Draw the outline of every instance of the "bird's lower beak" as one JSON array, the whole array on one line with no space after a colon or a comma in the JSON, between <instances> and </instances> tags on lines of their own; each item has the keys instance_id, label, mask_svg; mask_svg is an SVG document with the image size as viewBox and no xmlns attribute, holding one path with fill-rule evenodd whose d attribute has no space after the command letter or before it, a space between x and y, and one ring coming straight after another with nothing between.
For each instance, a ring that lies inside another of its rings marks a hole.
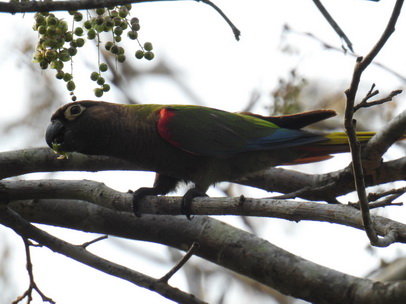
<instances>
[{"instance_id":1,"label":"bird's lower beak","mask_svg":"<svg viewBox=\"0 0 406 304\"><path fill-rule=\"evenodd\" d=\"M53 148L53 144L62 144L64 140L64 127L62 123L58 120L54 120L47 128L45 137L47 143L50 148Z\"/></svg>"}]
</instances>

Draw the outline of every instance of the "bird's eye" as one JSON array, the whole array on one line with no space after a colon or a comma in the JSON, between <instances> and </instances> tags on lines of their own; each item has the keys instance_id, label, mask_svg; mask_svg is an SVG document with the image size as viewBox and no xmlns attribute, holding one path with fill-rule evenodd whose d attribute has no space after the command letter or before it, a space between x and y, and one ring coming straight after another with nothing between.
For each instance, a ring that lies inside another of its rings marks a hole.
<instances>
[{"instance_id":1,"label":"bird's eye","mask_svg":"<svg viewBox=\"0 0 406 304\"><path fill-rule=\"evenodd\" d=\"M67 108L67 109L64 114L64 115L67 120L73 120L82 113L85 109L85 107L84 107L79 104L74 104Z\"/></svg>"}]
</instances>

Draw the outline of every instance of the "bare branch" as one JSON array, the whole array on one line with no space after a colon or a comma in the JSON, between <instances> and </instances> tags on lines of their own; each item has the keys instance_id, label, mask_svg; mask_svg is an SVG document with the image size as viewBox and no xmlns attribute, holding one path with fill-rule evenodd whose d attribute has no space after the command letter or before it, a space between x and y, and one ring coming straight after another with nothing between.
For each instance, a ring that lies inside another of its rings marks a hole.
<instances>
[{"instance_id":1,"label":"bare branch","mask_svg":"<svg viewBox=\"0 0 406 304\"><path fill-rule=\"evenodd\" d=\"M394 31L397 20L403 5L403 0L397 0L387 27L377 43L365 58L359 57L356 64L350 86L345 92L347 99L345 114L345 128L348 136L353 162L352 161L355 185L360 203L364 228L372 244L378 246L386 244L387 240L378 238L374 229L370 216L367 196L365 188L364 174L362 166L361 155L361 147L356 135L355 127L353 119L355 99L362 73L369 65L380 51Z\"/></svg>"},{"instance_id":2,"label":"bare branch","mask_svg":"<svg viewBox=\"0 0 406 304\"><path fill-rule=\"evenodd\" d=\"M370 91L362 101L358 104L354 106L354 112L355 112L362 108L366 108L382 104L393 100L394 97L402 93L402 90L396 90L392 91L389 95L380 99L368 102L369 99L378 94L380 94L378 90L372 92Z\"/></svg>"},{"instance_id":3,"label":"bare branch","mask_svg":"<svg viewBox=\"0 0 406 304\"><path fill-rule=\"evenodd\" d=\"M240 215L264 217L273 217L296 221L304 220L317 221L325 221L331 223L346 225L353 228L362 229L360 218L361 213L351 206L341 205L323 204L305 201L300 202L274 199L255 199L239 197L235 198L197 198L192 201L192 213L196 215ZM4 201L5 197L10 202L14 201L32 199L54 199L83 200L108 209L127 212L132 215L132 195L128 193L121 193L110 188L101 183L90 181L42 180L44 181L0 181L0 201ZM151 196L140 201L139 209L142 214L153 214L180 215L181 197L157 197ZM397 236L394 242L406 242L406 225L379 217L374 217L374 226L379 235L384 235L387 231L395 229ZM77 194L75 189L81 189ZM38 202L34 201L33 206Z\"/></svg>"},{"instance_id":4,"label":"bare branch","mask_svg":"<svg viewBox=\"0 0 406 304\"><path fill-rule=\"evenodd\" d=\"M183 265L192 257L196 250L200 247L198 243L196 242L194 242L185 255L179 262L178 264L173 267L170 271L161 278L160 277L160 281L167 283L172 276L179 270L180 270Z\"/></svg>"},{"instance_id":5,"label":"bare branch","mask_svg":"<svg viewBox=\"0 0 406 304\"><path fill-rule=\"evenodd\" d=\"M21 236L28 239L32 239L56 252L60 253L75 260L113 276L121 278L139 286L155 291L165 297L179 303L192 303L201 304L205 303L194 296L186 293L163 282L135 271L123 266L104 259L91 253L81 246L76 246L57 238L38 228L32 225L18 214L7 208L1 208L0 213L0 222L4 225L9 227Z\"/></svg>"},{"instance_id":6,"label":"bare branch","mask_svg":"<svg viewBox=\"0 0 406 304\"><path fill-rule=\"evenodd\" d=\"M23 300L23 299L27 297L27 304L31 303L32 299L32 291L35 290L41 297L43 302L47 302L55 304L56 302L54 301L50 298L46 296L45 295L39 288L35 282L34 278L32 261L31 260L30 246L32 245L30 241L26 238L22 237L24 244L26 256L26 267L29 277L29 286L27 290L20 296L14 301L13 300L12 304L16 304Z\"/></svg>"},{"instance_id":7,"label":"bare branch","mask_svg":"<svg viewBox=\"0 0 406 304\"><path fill-rule=\"evenodd\" d=\"M131 213L118 212L77 201L40 200L33 202L25 202L13 203L10 207L19 212L28 220L45 224L72 228L84 231L115 235L127 238L160 243L183 250L183 246L197 241L200 247L196 255L292 296L304 299L312 303L366 303L370 304L395 303L401 303L406 297L406 283L401 281L382 283L358 278L335 271L310 262L283 250L261 238L231 226L225 223L206 216L195 216L193 220L189 221L183 216L150 216L146 215L141 218L137 218ZM373 222L378 226L387 229L404 225L377 216ZM353 212L357 212L354 208L346 206L324 205L329 208L351 208ZM362 225L359 216L353 216L362 230ZM329 216L330 212L325 209L319 215ZM91 224L86 221L89 217L102 220L94 220ZM295 213L297 205L292 207L289 211ZM3 222L2 212L0 210L0 221ZM320 294L320 289L329 291ZM345 213L351 217L347 209ZM400 235L406 239L404 233ZM242 268L241 261L245 261ZM306 202L300 206L305 207Z\"/></svg>"},{"instance_id":8,"label":"bare branch","mask_svg":"<svg viewBox=\"0 0 406 304\"><path fill-rule=\"evenodd\" d=\"M88 242L86 242L81 245L84 249L93 244L102 240L104 240L108 238L108 236L106 235L102 236L101 236L95 239Z\"/></svg>"},{"instance_id":9,"label":"bare branch","mask_svg":"<svg viewBox=\"0 0 406 304\"><path fill-rule=\"evenodd\" d=\"M340 27L335 21L320 1L321 0L313 0L313 1L317 7L324 17L334 30L339 36L340 38L344 40L351 52L355 52L353 50L352 43ZM343 47L345 50L344 46Z\"/></svg>"}]
</instances>

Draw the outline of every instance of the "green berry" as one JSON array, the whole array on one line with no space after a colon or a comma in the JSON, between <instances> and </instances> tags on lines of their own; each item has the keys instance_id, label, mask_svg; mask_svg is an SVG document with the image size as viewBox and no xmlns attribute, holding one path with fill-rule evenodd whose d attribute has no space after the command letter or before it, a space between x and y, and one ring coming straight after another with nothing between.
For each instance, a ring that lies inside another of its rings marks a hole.
<instances>
[{"instance_id":1,"label":"green berry","mask_svg":"<svg viewBox=\"0 0 406 304\"><path fill-rule=\"evenodd\" d=\"M120 55L125 53L125 49L122 47L118 47L118 53L116 54Z\"/></svg>"},{"instance_id":2,"label":"green berry","mask_svg":"<svg viewBox=\"0 0 406 304\"><path fill-rule=\"evenodd\" d=\"M96 33L101 33L101 32L105 31L105 26L103 25L96 25L95 30L98 32Z\"/></svg>"},{"instance_id":3,"label":"green berry","mask_svg":"<svg viewBox=\"0 0 406 304\"><path fill-rule=\"evenodd\" d=\"M145 42L144 45L144 49L147 51L152 51L153 47L153 46L151 42Z\"/></svg>"},{"instance_id":4,"label":"green berry","mask_svg":"<svg viewBox=\"0 0 406 304\"><path fill-rule=\"evenodd\" d=\"M113 31L116 36L119 36L123 33L123 29L122 28L117 26L117 27L114 28L114 31Z\"/></svg>"},{"instance_id":5,"label":"green berry","mask_svg":"<svg viewBox=\"0 0 406 304\"><path fill-rule=\"evenodd\" d=\"M107 17L105 21L105 26L107 30L111 30L114 26L114 21L109 17Z\"/></svg>"},{"instance_id":6,"label":"green berry","mask_svg":"<svg viewBox=\"0 0 406 304\"><path fill-rule=\"evenodd\" d=\"M72 74L68 73L65 73L63 77L63 80L66 82L70 81L70 79L71 81L73 77Z\"/></svg>"},{"instance_id":7,"label":"green berry","mask_svg":"<svg viewBox=\"0 0 406 304\"><path fill-rule=\"evenodd\" d=\"M87 38L91 40L95 38L96 36L96 31L94 29L90 29L87 33Z\"/></svg>"},{"instance_id":8,"label":"green berry","mask_svg":"<svg viewBox=\"0 0 406 304\"><path fill-rule=\"evenodd\" d=\"M120 36L115 36L114 39L115 42L120 42L122 39L122 37Z\"/></svg>"},{"instance_id":9,"label":"green berry","mask_svg":"<svg viewBox=\"0 0 406 304\"><path fill-rule=\"evenodd\" d=\"M128 14L128 9L125 7L120 7L119 12L119 16L122 18L126 18Z\"/></svg>"},{"instance_id":10,"label":"green berry","mask_svg":"<svg viewBox=\"0 0 406 304\"><path fill-rule=\"evenodd\" d=\"M76 27L74 31L75 35L78 36L82 36L84 33L84 31L82 27Z\"/></svg>"},{"instance_id":11,"label":"green berry","mask_svg":"<svg viewBox=\"0 0 406 304\"><path fill-rule=\"evenodd\" d=\"M83 18L83 14L79 12L75 12L77 13L74 13L73 17L74 21L78 22L82 20Z\"/></svg>"},{"instance_id":12,"label":"green berry","mask_svg":"<svg viewBox=\"0 0 406 304\"><path fill-rule=\"evenodd\" d=\"M131 26L132 30L135 31L139 31L140 29L140 24L138 23L132 23Z\"/></svg>"},{"instance_id":13,"label":"green berry","mask_svg":"<svg viewBox=\"0 0 406 304\"><path fill-rule=\"evenodd\" d=\"M104 92L108 92L110 89L110 85L108 84L104 84L102 85L102 89Z\"/></svg>"},{"instance_id":14,"label":"green berry","mask_svg":"<svg viewBox=\"0 0 406 304\"><path fill-rule=\"evenodd\" d=\"M65 41L67 42L71 42L73 38L73 35L71 31L70 31L66 33L65 36Z\"/></svg>"},{"instance_id":15,"label":"green berry","mask_svg":"<svg viewBox=\"0 0 406 304\"><path fill-rule=\"evenodd\" d=\"M104 20L105 21L103 17L101 16L97 16L95 19L95 21L96 25L100 25L104 24Z\"/></svg>"},{"instance_id":16,"label":"green berry","mask_svg":"<svg viewBox=\"0 0 406 304\"><path fill-rule=\"evenodd\" d=\"M133 17L130 21L131 25L134 24L139 24L139 19L137 17Z\"/></svg>"},{"instance_id":17,"label":"green berry","mask_svg":"<svg viewBox=\"0 0 406 304\"><path fill-rule=\"evenodd\" d=\"M128 28L128 25L126 21L122 21L120 25L119 26L124 30Z\"/></svg>"},{"instance_id":18,"label":"green berry","mask_svg":"<svg viewBox=\"0 0 406 304\"><path fill-rule=\"evenodd\" d=\"M98 97L102 97L103 93L103 90L100 88L95 88L94 91L95 96Z\"/></svg>"},{"instance_id":19,"label":"green berry","mask_svg":"<svg viewBox=\"0 0 406 304\"><path fill-rule=\"evenodd\" d=\"M53 36L54 35L56 30L55 27L56 26L47 26L46 31L46 35L51 36Z\"/></svg>"},{"instance_id":20,"label":"green berry","mask_svg":"<svg viewBox=\"0 0 406 304\"><path fill-rule=\"evenodd\" d=\"M138 37L138 33L134 31L128 31L127 35L129 39L130 38L132 40L136 40Z\"/></svg>"},{"instance_id":21,"label":"green berry","mask_svg":"<svg viewBox=\"0 0 406 304\"><path fill-rule=\"evenodd\" d=\"M92 81L97 81L99 79L100 75L100 74L96 72L92 72L90 77Z\"/></svg>"},{"instance_id":22,"label":"green berry","mask_svg":"<svg viewBox=\"0 0 406 304\"><path fill-rule=\"evenodd\" d=\"M45 19L44 15L40 13L36 13L34 17L36 23L40 25L45 24L46 19Z\"/></svg>"},{"instance_id":23,"label":"green berry","mask_svg":"<svg viewBox=\"0 0 406 304\"><path fill-rule=\"evenodd\" d=\"M110 52L114 54L118 54L119 50L119 47L117 45L113 45L110 50Z\"/></svg>"},{"instance_id":24,"label":"green berry","mask_svg":"<svg viewBox=\"0 0 406 304\"><path fill-rule=\"evenodd\" d=\"M97 80L97 84L99 85L103 85L105 83L105 79L103 77L99 77Z\"/></svg>"},{"instance_id":25,"label":"green berry","mask_svg":"<svg viewBox=\"0 0 406 304\"><path fill-rule=\"evenodd\" d=\"M66 62L70 60L71 58L71 56L68 49L64 49L59 52L59 59L64 62Z\"/></svg>"},{"instance_id":26,"label":"green berry","mask_svg":"<svg viewBox=\"0 0 406 304\"><path fill-rule=\"evenodd\" d=\"M113 17L118 17L118 12L116 10L112 10L111 12L110 10L110 15Z\"/></svg>"},{"instance_id":27,"label":"green berry","mask_svg":"<svg viewBox=\"0 0 406 304\"><path fill-rule=\"evenodd\" d=\"M68 81L66 86L69 92L70 91L74 91L76 86L74 82L75 81L70 80L72 81Z\"/></svg>"},{"instance_id":28,"label":"green berry","mask_svg":"<svg viewBox=\"0 0 406 304\"><path fill-rule=\"evenodd\" d=\"M76 38L77 47L83 47L85 43L85 40L82 38L78 38L77 40Z\"/></svg>"},{"instance_id":29,"label":"green berry","mask_svg":"<svg viewBox=\"0 0 406 304\"><path fill-rule=\"evenodd\" d=\"M65 73L61 70L58 70L56 74L55 75L56 78L59 79L63 79Z\"/></svg>"},{"instance_id":30,"label":"green berry","mask_svg":"<svg viewBox=\"0 0 406 304\"><path fill-rule=\"evenodd\" d=\"M75 56L77 53L77 48L72 47L71 46L68 50L70 56Z\"/></svg>"},{"instance_id":31,"label":"green berry","mask_svg":"<svg viewBox=\"0 0 406 304\"><path fill-rule=\"evenodd\" d=\"M47 27L43 25L42 25L38 27L37 30L39 34L44 35L46 32Z\"/></svg>"},{"instance_id":32,"label":"green berry","mask_svg":"<svg viewBox=\"0 0 406 304\"><path fill-rule=\"evenodd\" d=\"M92 24L90 20L86 20L83 24L84 27L89 30L90 29L92 28Z\"/></svg>"},{"instance_id":33,"label":"green berry","mask_svg":"<svg viewBox=\"0 0 406 304\"><path fill-rule=\"evenodd\" d=\"M99 70L102 72L106 72L108 69L108 67L106 63L101 63L99 66Z\"/></svg>"},{"instance_id":34,"label":"green berry","mask_svg":"<svg viewBox=\"0 0 406 304\"><path fill-rule=\"evenodd\" d=\"M98 8L95 10L97 15L103 15L105 12L105 8Z\"/></svg>"},{"instance_id":35,"label":"green berry","mask_svg":"<svg viewBox=\"0 0 406 304\"><path fill-rule=\"evenodd\" d=\"M138 59L142 59L144 56L144 52L141 50L137 50L135 53L135 57Z\"/></svg>"},{"instance_id":36,"label":"green berry","mask_svg":"<svg viewBox=\"0 0 406 304\"><path fill-rule=\"evenodd\" d=\"M49 61L55 60L58 56L58 55L57 51L53 49L50 49L45 52L45 59L47 59Z\"/></svg>"},{"instance_id":37,"label":"green berry","mask_svg":"<svg viewBox=\"0 0 406 304\"><path fill-rule=\"evenodd\" d=\"M62 48L64 46L65 42L65 40L61 37L57 37L55 40L55 48Z\"/></svg>"},{"instance_id":38,"label":"green berry","mask_svg":"<svg viewBox=\"0 0 406 304\"><path fill-rule=\"evenodd\" d=\"M111 49L114 44L113 42L110 41L106 42L105 47L105 48L107 51L111 50Z\"/></svg>"},{"instance_id":39,"label":"green berry","mask_svg":"<svg viewBox=\"0 0 406 304\"><path fill-rule=\"evenodd\" d=\"M48 67L48 62L47 60L43 60L39 62L39 64L42 70L43 69L47 69Z\"/></svg>"},{"instance_id":40,"label":"green berry","mask_svg":"<svg viewBox=\"0 0 406 304\"><path fill-rule=\"evenodd\" d=\"M56 34L65 34L68 30L68 25L66 21L60 21L57 27L56 28Z\"/></svg>"},{"instance_id":41,"label":"green berry","mask_svg":"<svg viewBox=\"0 0 406 304\"><path fill-rule=\"evenodd\" d=\"M124 54L119 54L117 57L117 61L121 63L123 63L125 61L126 57Z\"/></svg>"},{"instance_id":42,"label":"green berry","mask_svg":"<svg viewBox=\"0 0 406 304\"><path fill-rule=\"evenodd\" d=\"M52 69L58 70L62 70L64 66L64 63L62 61L58 60L55 60L51 62L50 67Z\"/></svg>"},{"instance_id":43,"label":"green berry","mask_svg":"<svg viewBox=\"0 0 406 304\"><path fill-rule=\"evenodd\" d=\"M47 25L50 26L56 26L58 23L58 19L53 16L55 15L50 15L52 14L48 15L45 19Z\"/></svg>"},{"instance_id":44,"label":"green berry","mask_svg":"<svg viewBox=\"0 0 406 304\"><path fill-rule=\"evenodd\" d=\"M150 60L152 60L154 57L154 53L150 51L146 52L145 55L144 53L145 59Z\"/></svg>"}]
</instances>

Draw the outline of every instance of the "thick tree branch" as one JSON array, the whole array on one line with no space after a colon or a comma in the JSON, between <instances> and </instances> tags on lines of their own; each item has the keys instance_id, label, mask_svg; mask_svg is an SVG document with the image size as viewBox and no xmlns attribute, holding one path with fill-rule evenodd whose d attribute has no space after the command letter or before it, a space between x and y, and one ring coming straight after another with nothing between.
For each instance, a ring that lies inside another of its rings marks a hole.
<instances>
[{"instance_id":1,"label":"thick tree branch","mask_svg":"<svg viewBox=\"0 0 406 304\"><path fill-rule=\"evenodd\" d=\"M354 191L351 166L341 170L324 174L308 174L280 168L271 168L252 174L240 179L230 181L262 189L270 192L291 193L300 190L298 196L306 199L333 202L337 202L335 197ZM98 156L88 156L77 153L72 153L68 160L58 160L49 148L34 148L0 153L0 178L16 176L35 172L80 171L127 170L146 170L140 164L130 163L111 158ZM379 162L379 167L371 166L367 173L366 185L370 186L400 180L406 180L406 156L399 159L383 163ZM397 123L392 126L398 131ZM397 122L403 123L403 119Z\"/></svg>"},{"instance_id":2,"label":"thick tree branch","mask_svg":"<svg viewBox=\"0 0 406 304\"><path fill-rule=\"evenodd\" d=\"M234 271L294 297L301 298L313 303L359 303L371 304L402 303L406 298L406 286L404 282L381 283L354 277L318 265L291 254L251 234L233 227L209 217L197 216L190 222L183 216L178 217L170 216L150 216L146 215L141 218L136 218L130 213L119 212L77 201L40 200L33 202L16 202L9 206L30 221L76 229L83 231L102 233L133 239L160 243L184 250L184 244L190 244L196 241L200 246L196 255ZM244 267L240 264L244 260ZM4 222L2 215L0 221Z\"/></svg>"},{"instance_id":3,"label":"thick tree branch","mask_svg":"<svg viewBox=\"0 0 406 304\"><path fill-rule=\"evenodd\" d=\"M192 213L198 215L239 215L280 218L295 221L305 220L322 221L350 226L361 230L360 211L349 205L337 205L269 199L231 198L195 198L192 205ZM132 195L128 193L121 193L110 188L101 183L90 181L43 180L39 181L0 181L0 201L36 200L40 199L83 200L108 209L132 213ZM156 197L152 196L144 199L140 202L139 209L142 214L180 215L181 197ZM381 246L387 246L394 242L406 242L406 225L377 216L373 217L378 234L383 236L390 232L393 237L390 241Z\"/></svg>"},{"instance_id":4,"label":"thick tree branch","mask_svg":"<svg viewBox=\"0 0 406 304\"><path fill-rule=\"evenodd\" d=\"M0 2L0 12L6 12L14 14L17 13L41 12L58 11L69 11L90 9L120 5L150 2L177 1L179 0L88 0L72 1L66 0L68 1L46 1ZM221 15L231 28L237 41L238 41L241 33L238 29L227 16L219 7L209 0L191 0L204 3L210 6Z\"/></svg>"},{"instance_id":5,"label":"thick tree branch","mask_svg":"<svg viewBox=\"0 0 406 304\"><path fill-rule=\"evenodd\" d=\"M0 207L0 222L4 225L9 227L22 237L34 240L40 244L47 247L53 251L60 253L75 260L99 270L110 275L118 277L137 285L157 292L163 296L179 303L198 303L203 304L204 302L191 295L170 286L166 283L135 271L123 266L104 259L89 252L82 246L76 246L57 238L38 228L32 225L18 214L12 210L4 207L4 205Z\"/></svg>"}]
</instances>

